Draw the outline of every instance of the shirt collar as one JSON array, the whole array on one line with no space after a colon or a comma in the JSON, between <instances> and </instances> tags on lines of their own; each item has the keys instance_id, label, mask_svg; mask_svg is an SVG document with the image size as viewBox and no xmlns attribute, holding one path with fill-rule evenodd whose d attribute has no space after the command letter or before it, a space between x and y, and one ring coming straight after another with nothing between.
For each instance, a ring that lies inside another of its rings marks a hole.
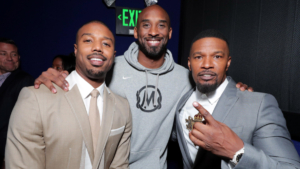
<instances>
[{"instance_id":1,"label":"shirt collar","mask_svg":"<svg viewBox=\"0 0 300 169\"><path fill-rule=\"evenodd\" d=\"M201 93L196 87L196 96L198 101L203 100L208 100L210 104L213 104L217 102L221 96L228 84L228 81L226 77L225 79L221 85L214 91L210 93L206 94Z\"/></svg>"},{"instance_id":2,"label":"shirt collar","mask_svg":"<svg viewBox=\"0 0 300 169\"><path fill-rule=\"evenodd\" d=\"M0 76L0 88L2 85L10 74L12 73L10 72L6 72L8 73L5 73L1 75Z\"/></svg>"},{"instance_id":3,"label":"shirt collar","mask_svg":"<svg viewBox=\"0 0 300 169\"><path fill-rule=\"evenodd\" d=\"M1 75L0 76L0 80L5 79L12 73L10 72L6 72L8 73L5 73Z\"/></svg>"},{"instance_id":4,"label":"shirt collar","mask_svg":"<svg viewBox=\"0 0 300 169\"><path fill-rule=\"evenodd\" d=\"M88 97L94 88L95 87L91 86L88 82L86 82L75 70L71 72L71 73L66 79L69 83L69 90L70 90L75 86L73 85L77 84L79 90L82 97L82 99L84 99ZM105 83L104 81L104 83L97 88L95 88L99 91L101 98L103 95ZM107 90L108 92L110 91L108 90Z\"/></svg>"}]
</instances>

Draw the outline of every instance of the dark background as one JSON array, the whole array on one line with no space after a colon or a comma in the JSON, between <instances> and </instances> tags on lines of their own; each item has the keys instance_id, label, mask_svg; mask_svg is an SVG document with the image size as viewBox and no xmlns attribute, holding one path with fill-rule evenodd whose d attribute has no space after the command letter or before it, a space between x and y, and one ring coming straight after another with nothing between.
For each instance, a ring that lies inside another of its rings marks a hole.
<instances>
[{"instance_id":1,"label":"dark background","mask_svg":"<svg viewBox=\"0 0 300 169\"><path fill-rule=\"evenodd\" d=\"M22 69L30 74L35 78L48 68L52 66L52 60L55 55L62 54L68 54L73 52L73 45L75 42L75 36L78 29L85 23L92 20L98 20L102 21L115 33L116 27L115 12L115 8L108 8L105 4L103 0L87 0L57 1L58 0L51 1L29 0L31 1L17 0L2 0L0 4L1 8L0 13L0 37L7 37L15 40L19 48L21 56ZM180 12L181 0L175 0L170 1L164 0L160 0L159 4L167 11L170 16L173 29L173 35L171 40L169 41L168 48L172 51L174 59L177 63L178 55ZM117 56L123 54L128 48L131 43L135 40L133 36L127 36L115 35ZM146 7L144 0L116 0L116 6L138 8L142 9Z\"/></svg>"}]
</instances>

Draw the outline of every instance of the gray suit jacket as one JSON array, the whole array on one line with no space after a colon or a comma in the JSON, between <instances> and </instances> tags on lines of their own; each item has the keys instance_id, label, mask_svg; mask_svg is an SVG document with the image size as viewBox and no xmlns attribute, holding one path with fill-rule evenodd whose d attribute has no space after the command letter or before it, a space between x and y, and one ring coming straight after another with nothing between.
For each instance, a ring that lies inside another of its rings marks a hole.
<instances>
[{"instance_id":1,"label":"gray suit jacket","mask_svg":"<svg viewBox=\"0 0 300 169\"><path fill-rule=\"evenodd\" d=\"M219 100L213 112L213 117L217 120L225 124L233 130L244 142L245 152L240 162L236 165L234 169L246 168L249 169L277 169L300 168L299 157L291 140L287 129L285 120L281 111L278 106L276 99L272 95L268 94L255 92L241 91L235 87L235 82L228 76L229 83ZM189 152L182 130L179 118L179 113L195 89L193 89L183 96L177 105L176 114L176 125L173 134L173 138L177 138L183 158L184 168L186 169L197 168L191 159ZM221 167L225 169L229 168L227 161L222 160ZM198 153L205 150L200 148Z\"/></svg>"},{"instance_id":2,"label":"gray suit jacket","mask_svg":"<svg viewBox=\"0 0 300 169\"><path fill-rule=\"evenodd\" d=\"M131 115L128 102L127 100L111 92L104 88L103 101L103 115L99 137L96 152L94 153L90 126L88 116L77 85L74 86L69 92L65 92L56 85L57 93L53 94L43 84L38 90L31 87L23 88L11 115L8 132L6 150L6 168L9 169L21 168L26 169L79 169L84 168L85 148L87 149L94 169L99 169L118 168L127 169L129 165L128 160L130 147L131 123Z\"/></svg>"}]
</instances>

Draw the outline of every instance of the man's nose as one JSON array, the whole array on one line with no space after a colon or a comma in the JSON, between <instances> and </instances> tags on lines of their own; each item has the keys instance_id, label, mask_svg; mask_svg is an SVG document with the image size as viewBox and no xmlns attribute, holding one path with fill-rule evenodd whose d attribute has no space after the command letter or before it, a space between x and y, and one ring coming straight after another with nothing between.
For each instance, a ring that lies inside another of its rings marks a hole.
<instances>
[{"instance_id":1,"label":"man's nose","mask_svg":"<svg viewBox=\"0 0 300 169\"><path fill-rule=\"evenodd\" d=\"M157 36L159 34L158 31L157 27L156 26L152 26L149 31L149 34L152 36Z\"/></svg>"},{"instance_id":2,"label":"man's nose","mask_svg":"<svg viewBox=\"0 0 300 169\"><path fill-rule=\"evenodd\" d=\"M94 44L93 42L93 46L92 50L98 52L102 52L102 48L103 46L101 42L95 42Z\"/></svg>"},{"instance_id":3,"label":"man's nose","mask_svg":"<svg viewBox=\"0 0 300 169\"><path fill-rule=\"evenodd\" d=\"M12 56L8 54L6 58L8 61L13 61L13 57Z\"/></svg>"},{"instance_id":4,"label":"man's nose","mask_svg":"<svg viewBox=\"0 0 300 169\"><path fill-rule=\"evenodd\" d=\"M213 62L211 57L207 56L208 57L204 57L203 60L201 67L205 69L208 69L213 68Z\"/></svg>"}]
</instances>

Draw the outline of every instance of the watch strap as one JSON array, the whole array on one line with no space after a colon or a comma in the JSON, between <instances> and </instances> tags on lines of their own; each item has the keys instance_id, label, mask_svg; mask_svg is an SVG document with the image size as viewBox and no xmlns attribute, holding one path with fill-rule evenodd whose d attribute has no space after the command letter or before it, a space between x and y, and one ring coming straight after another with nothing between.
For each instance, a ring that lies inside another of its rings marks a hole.
<instances>
[{"instance_id":1,"label":"watch strap","mask_svg":"<svg viewBox=\"0 0 300 169\"><path fill-rule=\"evenodd\" d=\"M241 158L244 153L244 146L243 148L236 152L232 160L229 161L235 165L237 165Z\"/></svg>"}]
</instances>

